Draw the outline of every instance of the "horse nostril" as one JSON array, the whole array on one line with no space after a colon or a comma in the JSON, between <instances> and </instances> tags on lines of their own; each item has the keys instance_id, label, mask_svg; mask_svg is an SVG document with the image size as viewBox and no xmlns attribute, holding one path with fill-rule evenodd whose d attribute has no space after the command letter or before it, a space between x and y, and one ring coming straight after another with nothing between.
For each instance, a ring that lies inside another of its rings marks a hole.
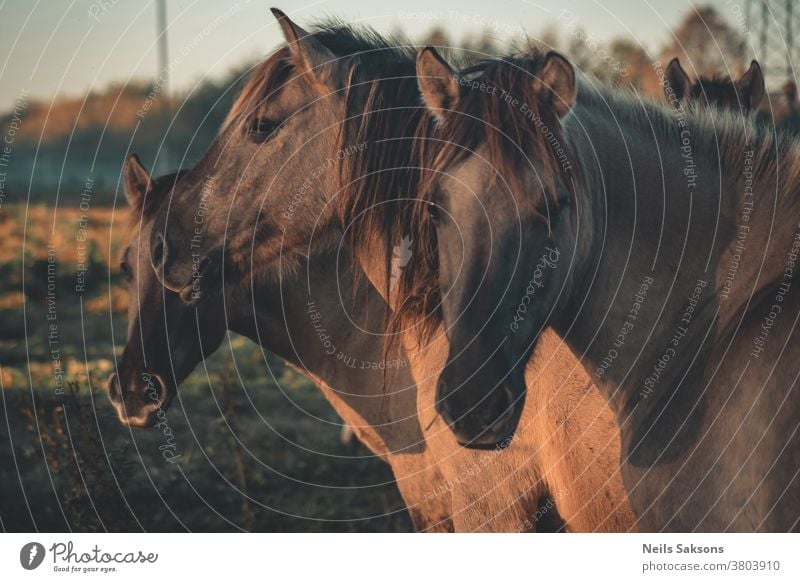
<instances>
[{"instance_id":1,"label":"horse nostril","mask_svg":"<svg viewBox=\"0 0 800 582\"><path fill-rule=\"evenodd\" d=\"M122 402L122 391L121 386L118 375L114 372L109 379L108 384L108 391L110 400L114 403L118 404Z\"/></svg>"},{"instance_id":2,"label":"horse nostril","mask_svg":"<svg viewBox=\"0 0 800 582\"><path fill-rule=\"evenodd\" d=\"M197 274L199 275L203 275L208 268L209 268L211 264L211 260L207 257L205 257L200 263L198 267Z\"/></svg>"},{"instance_id":3,"label":"horse nostril","mask_svg":"<svg viewBox=\"0 0 800 582\"><path fill-rule=\"evenodd\" d=\"M169 393L166 383L159 374L151 373L146 375L145 394L150 401L152 403L160 407L167 401Z\"/></svg>"}]
</instances>

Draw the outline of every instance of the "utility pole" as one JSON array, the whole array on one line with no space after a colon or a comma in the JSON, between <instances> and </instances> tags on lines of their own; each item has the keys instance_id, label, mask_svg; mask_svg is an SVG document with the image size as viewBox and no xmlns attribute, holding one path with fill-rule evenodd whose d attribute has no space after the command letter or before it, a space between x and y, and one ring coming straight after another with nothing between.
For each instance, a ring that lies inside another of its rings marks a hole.
<instances>
[{"instance_id":1,"label":"utility pole","mask_svg":"<svg viewBox=\"0 0 800 582\"><path fill-rule=\"evenodd\" d=\"M158 74L156 79L161 105L160 110L162 114L162 128L168 128L172 119L172 106L169 85L168 47L167 32L167 17L166 0L157 0L156 7L158 50ZM173 170L172 163L171 140L168 132L164 137L162 149L158 153L156 165L158 174L163 174Z\"/></svg>"}]
</instances>

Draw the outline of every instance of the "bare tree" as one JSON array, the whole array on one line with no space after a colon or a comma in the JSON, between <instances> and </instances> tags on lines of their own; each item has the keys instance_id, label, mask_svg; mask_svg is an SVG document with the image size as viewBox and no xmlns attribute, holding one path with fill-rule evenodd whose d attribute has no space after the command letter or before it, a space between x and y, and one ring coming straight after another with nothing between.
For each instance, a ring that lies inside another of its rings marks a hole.
<instances>
[{"instance_id":1,"label":"bare tree","mask_svg":"<svg viewBox=\"0 0 800 582\"><path fill-rule=\"evenodd\" d=\"M488 58L492 56L496 56L500 54L501 50L492 34L488 29L484 29L480 35L476 36L471 34L464 41L462 45L465 52L470 53L474 56L481 58Z\"/></svg>"},{"instance_id":2,"label":"bare tree","mask_svg":"<svg viewBox=\"0 0 800 582\"><path fill-rule=\"evenodd\" d=\"M666 63L674 57L679 57L689 72L697 75L738 74L744 70L746 43L740 32L725 21L716 9L710 6L703 6L689 11L673 33L673 40L665 48L661 56L662 62Z\"/></svg>"},{"instance_id":3,"label":"bare tree","mask_svg":"<svg viewBox=\"0 0 800 582\"><path fill-rule=\"evenodd\" d=\"M452 47L453 45L447 32L441 26L437 25L431 29L423 39L423 44L427 46L443 47Z\"/></svg>"},{"instance_id":4,"label":"bare tree","mask_svg":"<svg viewBox=\"0 0 800 582\"><path fill-rule=\"evenodd\" d=\"M612 81L621 86L632 86L646 94L660 97L662 91L659 80L653 68L653 63L647 52L642 46L627 38L615 38L609 45L608 53L610 57L609 64L617 69L617 75Z\"/></svg>"}]
</instances>

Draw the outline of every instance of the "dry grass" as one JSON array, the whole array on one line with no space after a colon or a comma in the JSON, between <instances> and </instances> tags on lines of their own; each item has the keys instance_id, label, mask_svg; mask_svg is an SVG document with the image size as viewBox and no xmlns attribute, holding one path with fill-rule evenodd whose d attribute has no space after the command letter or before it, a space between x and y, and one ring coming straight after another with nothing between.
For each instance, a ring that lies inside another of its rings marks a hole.
<instances>
[{"instance_id":1,"label":"dry grass","mask_svg":"<svg viewBox=\"0 0 800 582\"><path fill-rule=\"evenodd\" d=\"M238 531L406 531L411 527L387 466L361 448L355 456L338 440L337 416L311 383L244 338L234 337L187 380L167 416L171 440L160 430L130 430L120 426L103 390L125 336L126 295L116 266L127 216L104 208L90 212L87 236L92 252L87 274L92 283L82 297L74 292L77 227L81 212L34 206L26 210L12 205L0 213L0 395L3 417L0 442L0 528L6 531ZM64 394L57 394L48 336L47 245L56 240L57 268L56 284L58 345L66 382ZM173 445L179 457L173 464L164 459L164 447ZM21 258L25 257L24 290Z\"/></svg>"}]
</instances>

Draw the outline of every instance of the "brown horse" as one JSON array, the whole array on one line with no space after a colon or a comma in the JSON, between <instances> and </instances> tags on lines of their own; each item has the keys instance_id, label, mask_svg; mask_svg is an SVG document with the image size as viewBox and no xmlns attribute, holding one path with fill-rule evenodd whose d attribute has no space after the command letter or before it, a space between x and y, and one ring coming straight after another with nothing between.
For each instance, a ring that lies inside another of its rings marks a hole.
<instances>
[{"instance_id":1,"label":"brown horse","mask_svg":"<svg viewBox=\"0 0 800 582\"><path fill-rule=\"evenodd\" d=\"M159 210L152 231L150 256L164 285L193 304L221 291L224 282L265 276L273 279L293 270L307 257L318 256L341 244L356 257L365 275L387 300L391 300L391 253L403 236L391 228L378 228L391 214L399 220L406 195L415 184L412 143L403 138L414 132L421 116L413 53L371 33L361 33L344 26L325 26L310 35L278 13L288 44L257 68L234 107L226 125L199 164L190 171ZM539 358L527 371L533 400L542 406L529 408L522 418L525 427L502 453L462 449L436 415L435 380L447 354L447 340L441 330L426 342L418 342L414 330L400 332L396 344L404 348L417 389L416 416L425 430L425 443L443 474L453 503L455 529L511 531L545 528L535 519L544 500L554 500L559 514L573 530L626 530L632 521L614 466L618 455L616 434L591 384L557 338L542 343ZM365 193L385 198L375 206ZM358 281L360 269L352 268L351 276ZM202 204L202 221L193 219ZM381 210L375 216L367 210L372 207Z\"/></svg>"},{"instance_id":2,"label":"brown horse","mask_svg":"<svg viewBox=\"0 0 800 582\"><path fill-rule=\"evenodd\" d=\"M369 331L371 321L383 321L384 301L363 281L354 284L346 279L340 283L341 299L329 284L336 279L336 256L322 256L297 273L289 274L281 281L259 281L252 286L244 284L226 286L223 307L210 301L193 308L184 304L177 294L163 288L152 269L148 242L157 208L166 201L168 192L179 183L179 174L152 179L134 155L127 160L124 172L126 192L131 206L131 230L121 264L129 286L128 341L108 385L109 395L122 423L136 427L151 427L166 412L181 383L204 357L218 349L227 329L246 336L281 357L310 378L368 448L391 464L416 530L445 531L453 530L453 514L449 491L433 497L429 491L443 488L445 481L425 442L416 414L416 389L404 366L398 367L384 393L383 375L378 366L357 365L383 361L385 354ZM329 329L336 329L337 353L347 355L348 361L337 357L320 338L315 316L308 309L311 301ZM360 310L350 313L343 306L358 305ZM310 295L309 288L327 291Z\"/></svg>"},{"instance_id":3,"label":"brown horse","mask_svg":"<svg viewBox=\"0 0 800 582\"><path fill-rule=\"evenodd\" d=\"M439 209L434 221L439 285L449 290L442 311L450 330L450 355L439 386L443 412L463 442L514 431L515 415L486 409L487 395L510 384L515 394L522 393L512 374L524 364L546 328L553 328L577 354L614 410L621 433L623 477L642 529L685 531L792 531L800 528L800 418L797 401L800 355L797 326L800 315L800 289L794 280L800 254L800 143L734 113L716 108L695 108L678 115L663 104L641 100L619 90L578 82L571 64L559 53L530 52L480 63L457 74L431 49L420 54L418 70L425 102L440 119L432 158L437 177L426 191L428 204ZM522 397L508 404L522 409Z\"/></svg>"},{"instance_id":4,"label":"brown horse","mask_svg":"<svg viewBox=\"0 0 800 582\"><path fill-rule=\"evenodd\" d=\"M675 106L695 104L706 107L716 107L741 112L744 116L757 111L766 92L764 77L760 66L756 60L752 61L748 70L735 82L730 76L700 76L692 83L688 75L681 65L680 60L676 57L670 61L664 74L663 83L666 98Z\"/></svg>"}]
</instances>

